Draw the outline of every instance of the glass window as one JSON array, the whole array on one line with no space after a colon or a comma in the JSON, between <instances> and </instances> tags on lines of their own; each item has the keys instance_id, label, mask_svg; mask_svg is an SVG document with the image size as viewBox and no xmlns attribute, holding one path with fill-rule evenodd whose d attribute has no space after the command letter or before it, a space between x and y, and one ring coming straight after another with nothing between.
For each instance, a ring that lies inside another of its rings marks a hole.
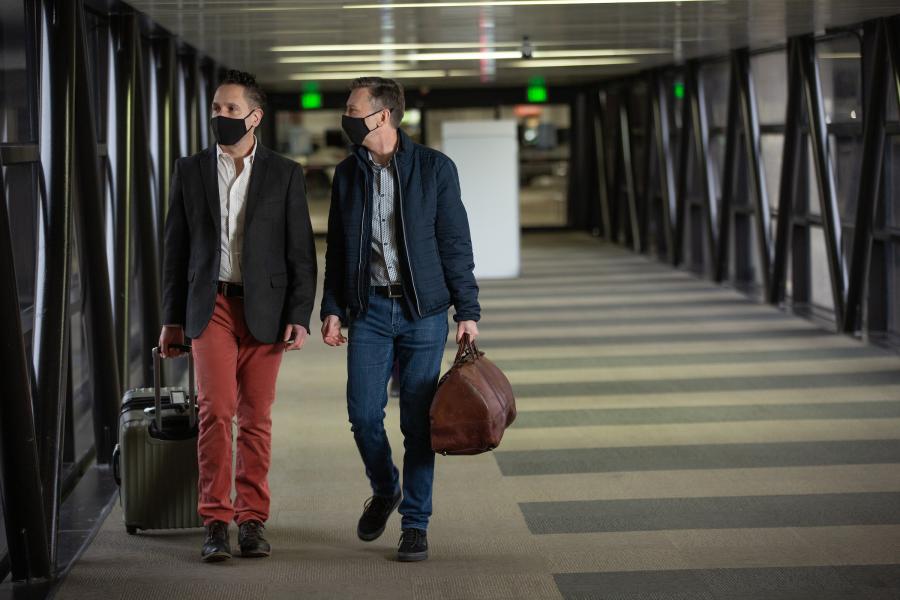
<instances>
[{"instance_id":1,"label":"glass window","mask_svg":"<svg viewBox=\"0 0 900 600\"><path fill-rule=\"evenodd\" d=\"M0 14L0 143L22 143L35 141L32 123L30 96L30 85L27 64L27 32L25 16L25 1L4 2Z\"/></svg>"},{"instance_id":2,"label":"glass window","mask_svg":"<svg viewBox=\"0 0 900 600\"><path fill-rule=\"evenodd\" d=\"M729 85L730 70L728 61L718 61L701 66L701 74L707 105L709 128L725 128L727 124Z\"/></svg>"},{"instance_id":3,"label":"glass window","mask_svg":"<svg viewBox=\"0 0 900 600\"><path fill-rule=\"evenodd\" d=\"M769 203L773 214L777 213L780 196L780 182L782 166L784 138L783 134L767 134L761 136L761 151L766 181L765 182Z\"/></svg>"},{"instance_id":4,"label":"glass window","mask_svg":"<svg viewBox=\"0 0 900 600\"><path fill-rule=\"evenodd\" d=\"M818 62L826 122L831 123L861 123L862 115L862 90L860 45L857 36L846 35L817 42L815 46L816 56Z\"/></svg>"},{"instance_id":5,"label":"glass window","mask_svg":"<svg viewBox=\"0 0 900 600\"><path fill-rule=\"evenodd\" d=\"M831 278L828 263L828 257L824 232L821 227L813 226L809 228L810 243L811 278L811 302L818 307L832 311L834 307L834 301L831 288Z\"/></svg>"},{"instance_id":6,"label":"glass window","mask_svg":"<svg viewBox=\"0 0 900 600\"><path fill-rule=\"evenodd\" d=\"M887 151L884 164L885 172L885 188L883 197L884 201L884 222L889 227L900 228L900 136L895 135L889 137L886 141L886 147Z\"/></svg>"},{"instance_id":7,"label":"glass window","mask_svg":"<svg viewBox=\"0 0 900 600\"><path fill-rule=\"evenodd\" d=\"M785 119L787 102L787 59L786 50L775 51L752 55L750 59L750 69L755 91L758 108L759 120L762 125L783 124Z\"/></svg>"},{"instance_id":8,"label":"glass window","mask_svg":"<svg viewBox=\"0 0 900 600\"><path fill-rule=\"evenodd\" d=\"M568 105L520 105L499 107L499 118L517 121L519 138L519 183L520 223L522 227L565 226L568 220L567 190L568 186L570 113ZM636 168L640 173L643 141L632 136L632 155ZM629 112L630 119L636 118L640 121L642 116L634 116L638 111L636 102Z\"/></svg>"},{"instance_id":9,"label":"glass window","mask_svg":"<svg viewBox=\"0 0 900 600\"><path fill-rule=\"evenodd\" d=\"M862 136L830 134L829 139L829 152L834 171L838 205L842 223L851 226L855 223L862 150Z\"/></svg>"},{"instance_id":10,"label":"glass window","mask_svg":"<svg viewBox=\"0 0 900 600\"><path fill-rule=\"evenodd\" d=\"M40 201L37 174L37 163L11 165L3 168L3 183L10 223L10 229L16 233L12 238L13 251L16 273L16 283L21 313L23 331L27 334L33 329L36 262L37 254L38 212Z\"/></svg>"}]
</instances>

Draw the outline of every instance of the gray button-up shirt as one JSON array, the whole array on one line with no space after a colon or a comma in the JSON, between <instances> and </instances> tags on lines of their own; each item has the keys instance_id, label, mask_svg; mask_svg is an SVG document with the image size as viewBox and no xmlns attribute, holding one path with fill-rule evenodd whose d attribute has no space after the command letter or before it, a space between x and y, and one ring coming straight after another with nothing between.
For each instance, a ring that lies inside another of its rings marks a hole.
<instances>
[{"instance_id":1,"label":"gray button-up shirt","mask_svg":"<svg viewBox=\"0 0 900 600\"><path fill-rule=\"evenodd\" d=\"M371 285L382 286L392 284L402 283L396 240L395 193L396 186L393 159L383 166L376 163L370 152L369 160L373 173L373 199L372 228Z\"/></svg>"}]
</instances>

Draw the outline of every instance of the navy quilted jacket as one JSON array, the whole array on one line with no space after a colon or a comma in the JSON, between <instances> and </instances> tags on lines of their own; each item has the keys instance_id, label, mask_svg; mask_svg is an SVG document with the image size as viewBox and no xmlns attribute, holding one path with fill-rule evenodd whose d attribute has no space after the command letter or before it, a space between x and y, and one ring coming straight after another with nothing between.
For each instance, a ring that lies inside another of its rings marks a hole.
<instances>
[{"instance_id":1,"label":"navy quilted jacket","mask_svg":"<svg viewBox=\"0 0 900 600\"><path fill-rule=\"evenodd\" d=\"M413 142L403 131L399 130L400 143L394 159L398 181L398 225L397 238L407 306L413 319L434 315L455 306L455 321L480 319L478 286L473 273L474 262L467 216L461 197L458 175L454 163L444 154ZM328 228L323 300L320 314L323 321L327 315L338 315L343 323L367 310L370 280L371 221L373 176L365 147L357 146L351 155L337 166L333 181Z\"/></svg>"}]
</instances>

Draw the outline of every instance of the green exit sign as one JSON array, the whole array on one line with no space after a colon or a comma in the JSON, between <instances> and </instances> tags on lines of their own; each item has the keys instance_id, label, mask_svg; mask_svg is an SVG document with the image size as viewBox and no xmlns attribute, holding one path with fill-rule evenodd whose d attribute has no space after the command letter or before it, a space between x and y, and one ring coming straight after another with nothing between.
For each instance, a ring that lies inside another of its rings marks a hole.
<instances>
[{"instance_id":1,"label":"green exit sign","mask_svg":"<svg viewBox=\"0 0 900 600\"><path fill-rule=\"evenodd\" d=\"M306 110L313 109L318 109L323 106L322 95L319 91L318 84L315 82L309 82L304 85L301 97L301 107Z\"/></svg>"},{"instance_id":2,"label":"green exit sign","mask_svg":"<svg viewBox=\"0 0 900 600\"><path fill-rule=\"evenodd\" d=\"M545 103L548 99L548 93L545 82L546 81L542 78L537 77L530 79L527 90L527 96L528 102L535 103Z\"/></svg>"},{"instance_id":3,"label":"green exit sign","mask_svg":"<svg viewBox=\"0 0 900 600\"><path fill-rule=\"evenodd\" d=\"M318 109L322 107L322 95L318 92L304 92L301 97L301 105L303 109Z\"/></svg>"}]
</instances>

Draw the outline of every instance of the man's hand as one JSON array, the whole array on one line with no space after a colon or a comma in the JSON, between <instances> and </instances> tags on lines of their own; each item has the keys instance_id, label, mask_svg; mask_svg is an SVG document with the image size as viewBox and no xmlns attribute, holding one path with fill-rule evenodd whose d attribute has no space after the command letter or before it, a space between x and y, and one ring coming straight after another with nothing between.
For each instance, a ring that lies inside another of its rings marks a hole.
<instances>
[{"instance_id":1,"label":"man's hand","mask_svg":"<svg viewBox=\"0 0 900 600\"><path fill-rule=\"evenodd\" d=\"M478 337L479 333L476 321L467 320L465 321L459 321L457 329L456 339L457 345L461 341L464 335L467 333L473 342Z\"/></svg>"},{"instance_id":2,"label":"man's hand","mask_svg":"<svg viewBox=\"0 0 900 600\"><path fill-rule=\"evenodd\" d=\"M323 323L321 331L322 333L323 340L327 345L335 347L339 346L347 342L347 339L342 335L340 318L335 315L328 315Z\"/></svg>"},{"instance_id":3,"label":"man's hand","mask_svg":"<svg viewBox=\"0 0 900 600\"><path fill-rule=\"evenodd\" d=\"M284 351L290 351L302 348L308 335L306 328L298 324L288 324L284 332L283 341L285 345Z\"/></svg>"},{"instance_id":4,"label":"man's hand","mask_svg":"<svg viewBox=\"0 0 900 600\"><path fill-rule=\"evenodd\" d=\"M163 325L158 342L159 351L160 355L165 358L180 356L183 352L179 349L172 348L170 352L169 346L172 344L184 345L184 329L179 325Z\"/></svg>"}]
</instances>

